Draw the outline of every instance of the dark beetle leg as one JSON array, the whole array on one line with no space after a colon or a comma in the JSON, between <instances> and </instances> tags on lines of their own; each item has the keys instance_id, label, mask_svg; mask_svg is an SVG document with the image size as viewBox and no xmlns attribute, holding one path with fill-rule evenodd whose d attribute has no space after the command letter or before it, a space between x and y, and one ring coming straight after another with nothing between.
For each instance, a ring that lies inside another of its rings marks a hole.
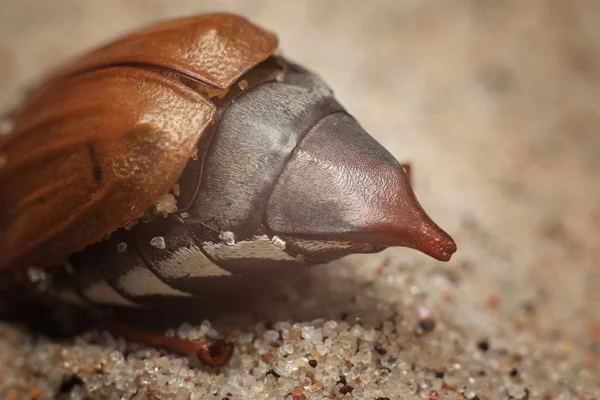
<instances>
[{"instance_id":1,"label":"dark beetle leg","mask_svg":"<svg viewBox=\"0 0 600 400\"><path fill-rule=\"evenodd\" d=\"M122 325L113 323L103 324L103 329L116 336L121 337L127 340L134 341L146 344L166 350L170 352L177 353L187 356L193 360L197 360L208 366L217 367L224 365L229 359L233 351L233 343L224 339L215 339L198 342L173 337L169 337L159 333L153 333Z\"/></svg>"}]
</instances>

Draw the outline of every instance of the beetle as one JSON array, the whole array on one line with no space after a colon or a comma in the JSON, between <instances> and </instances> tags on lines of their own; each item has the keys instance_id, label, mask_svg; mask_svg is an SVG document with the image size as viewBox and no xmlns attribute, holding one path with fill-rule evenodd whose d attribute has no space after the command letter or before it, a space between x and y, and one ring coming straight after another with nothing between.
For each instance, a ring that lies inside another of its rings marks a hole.
<instances>
[{"instance_id":1,"label":"beetle","mask_svg":"<svg viewBox=\"0 0 600 400\"><path fill-rule=\"evenodd\" d=\"M457 250L453 239L430 219L417 200L402 165L360 126L335 98L331 89L314 73L277 54L278 37L241 16L227 13L215 13L159 22L95 49L58 70L33 92L14 113L12 132L0 138L0 270L4 276L25 276L34 281L51 277L51 284L43 286L54 298L81 305L105 305L123 307L162 307L165 299L206 301L227 288L227 281L299 265L323 264L354 253L374 253L396 245L413 248L444 262Z\"/></svg>"}]
</instances>

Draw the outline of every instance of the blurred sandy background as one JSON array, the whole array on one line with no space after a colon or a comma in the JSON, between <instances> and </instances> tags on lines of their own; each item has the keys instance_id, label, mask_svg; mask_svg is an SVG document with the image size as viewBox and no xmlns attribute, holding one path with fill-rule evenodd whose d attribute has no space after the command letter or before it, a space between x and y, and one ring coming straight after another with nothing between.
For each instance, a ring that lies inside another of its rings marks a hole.
<instances>
[{"instance_id":1,"label":"blurred sandy background","mask_svg":"<svg viewBox=\"0 0 600 400\"><path fill-rule=\"evenodd\" d=\"M524 307L534 308L541 332L564 335L585 353L598 352L600 313L600 15L600 2L593 0L477 0L315 1L295 2L283 1L115 0L93 1L59 0L0 0L0 108L7 109L42 73L93 46L158 19L224 9L240 13L279 35L283 54L319 73L335 91L338 98L372 135L401 160L413 162L416 194L435 220L455 237L459 250L448 269L464 266L467 272L460 289L465 311L460 315L480 331L493 330L496 321L506 320ZM409 250L389 250L384 255L404 261L423 259ZM499 298L499 314L489 315L485 304ZM377 263L374 258L364 258L364 263Z\"/></svg>"}]
</instances>

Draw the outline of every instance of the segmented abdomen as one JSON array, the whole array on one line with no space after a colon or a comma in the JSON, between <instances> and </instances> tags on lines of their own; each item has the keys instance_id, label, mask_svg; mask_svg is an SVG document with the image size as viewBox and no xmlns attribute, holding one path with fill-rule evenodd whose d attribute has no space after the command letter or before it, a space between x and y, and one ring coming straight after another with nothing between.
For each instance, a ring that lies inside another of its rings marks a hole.
<instances>
[{"instance_id":1,"label":"segmented abdomen","mask_svg":"<svg viewBox=\"0 0 600 400\"><path fill-rule=\"evenodd\" d=\"M197 237L183 224L174 224L171 217L146 224L142 223L131 232L122 229L114 233L111 238L71 257L71 264L54 277L54 289L61 298L70 302L100 304L135 307L153 303L166 297L191 298L198 294L195 283L202 279L231 276L231 272L220 267L203 253L198 244Z\"/></svg>"}]
</instances>

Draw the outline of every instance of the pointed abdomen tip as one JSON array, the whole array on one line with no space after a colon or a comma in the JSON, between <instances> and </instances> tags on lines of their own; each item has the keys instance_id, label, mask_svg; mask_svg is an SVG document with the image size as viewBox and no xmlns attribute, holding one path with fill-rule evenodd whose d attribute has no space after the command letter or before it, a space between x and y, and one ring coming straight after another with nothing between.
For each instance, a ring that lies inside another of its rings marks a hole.
<instances>
[{"instance_id":1,"label":"pointed abdomen tip","mask_svg":"<svg viewBox=\"0 0 600 400\"><path fill-rule=\"evenodd\" d=\"M413 236L409 242L412 241L414 245L414 248L440 261L449 261L451 257L456 251L457 247L452 237L427 217L426 218L425 228Z\"/></svg>"},{"instance_id":2,"label":"pointed abdomen tip","mask_svg":"<svg viewBox=\"0 0 600 400\"><path fill-rule=\"evenodd\" d=\"M452 238L448 236L448 237L445 241L445 243L436 250L432 251L430 255L440 261L444 261L445 262L450 260L452 255L457 251L457 247L455 243Z\"/></svg>"}]
</instances>

